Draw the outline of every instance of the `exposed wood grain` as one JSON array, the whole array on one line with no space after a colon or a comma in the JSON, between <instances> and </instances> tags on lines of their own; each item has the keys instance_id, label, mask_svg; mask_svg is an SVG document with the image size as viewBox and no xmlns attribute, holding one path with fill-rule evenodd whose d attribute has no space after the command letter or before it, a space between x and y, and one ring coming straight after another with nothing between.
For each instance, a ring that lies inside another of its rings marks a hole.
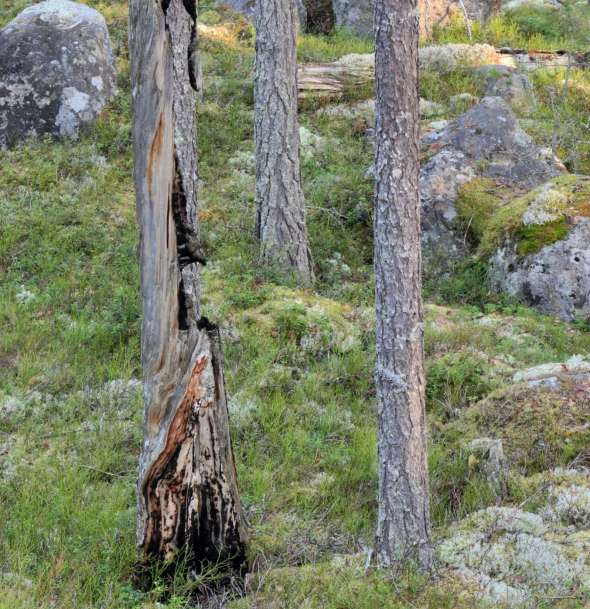
<instances>
[{"instance_id":1,"label":"exposed wood grain","mask_svg":"<svg viewBox=\"0 0 590 609\"><path fill-rule=\"evenodd\" d=\"M237 567L243 562L246 538L229 435L229 425L218 330L200 315L198 255L193 251L199 236L197 209L196 94L196 0L130 0L130 45L134 107L134 176L140 233L140 260L143 313L142 348L145 411L144 440L139 467L137 541L145 558L173 559L180 551L187 551L196 567L204 560L228 559Z\"/></svg>"}]
</instances>

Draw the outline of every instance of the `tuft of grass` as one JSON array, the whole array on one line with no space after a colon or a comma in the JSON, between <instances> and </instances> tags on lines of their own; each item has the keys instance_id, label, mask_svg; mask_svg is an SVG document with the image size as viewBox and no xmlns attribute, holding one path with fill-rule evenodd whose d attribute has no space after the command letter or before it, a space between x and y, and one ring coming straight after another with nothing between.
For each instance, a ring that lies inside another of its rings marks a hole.
<instances>
[{"instance_id":1,"label":"tuft of grass","mask_svg":"<svg viewBox=\"0 0 590 609\"><path fill-rule=\"evenodd\" d=\"M433 408L440 407L448 413L452 413L456 408L466 407L490 393L493 387L493 383L489 375L489 362L480 355L467 352L445 354L437 359L430 361L427 370L427 401Z\"/></svg>"},{"instance_id":2,"label":"tuft of grass","mask_svg":"<svg viewBox=\"0 0 590 609\"><path fill-rule=\"evenodd\" d=\"M326 62L336 60L343 56L350 54L361 54L374 52L374 40L370 37L362 37L356 36L351 32L344 29L338 29L333 33L328 35L300 34L298 41L298 60L301 62Z\"/></svg>"}]
</instances>

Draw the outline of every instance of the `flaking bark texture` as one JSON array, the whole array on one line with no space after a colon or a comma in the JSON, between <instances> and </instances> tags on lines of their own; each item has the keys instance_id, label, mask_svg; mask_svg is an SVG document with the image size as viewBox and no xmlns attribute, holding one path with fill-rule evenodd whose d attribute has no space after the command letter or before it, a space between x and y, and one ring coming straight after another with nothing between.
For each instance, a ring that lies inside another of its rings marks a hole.
<instances>
[{"instance_id":1,"label":"flaking bark texture","mask_svg":"<svg viewBox=\"0 0 590 609\"><path fill-rule=\"evenodd\" d=\"M195 99L198 80L196 65L196 0L130 0L130 45L134 107L135 188L141 236L140 243L141 288L143 307L142 352L145 409L144 440L139 467L137 541L145 557L171 559L181 551L186 552L197 568L202 560L229 559L238 567L244 559L245 534L230 441L230 436L218 330L199 315L199 273L197 261L203 261L198 249L196 124Z\"/></svg>"},{"instance_id":2,"label":"flaking bark texture","mask_svg":"<svg viewBox=\"0 0 590 609\"><path fill-rule=\"evenodd\" d=\"M305 218L305 206L300 173L300 142L297 109L297 77L296 49L297 9L294 0L258 0L256 4L256 54L255 109L257 234L260 241L260 254L263 262L276 265L288 272L295 272L303 283L309 283L314 279Z\"/></svg>"},{"instance_id":3,"label":"flaking bark texture","mask_svg":"<svg viewBox=\"0 0 590 609\"><path fill-rule=\"evenodd\" d=\"M379 429L379 499L376 554L380 566L399 567L406 561L415 561L422 569L430 569L432 560L425 422L425 379L423 361L423 315L421 295L420 209L419 204L419 106L418 83L418 14L415 0L377 0L375 8L376 64L376 150L375 243L377 363L376 371Z\"/></svg>"}]
</instances>

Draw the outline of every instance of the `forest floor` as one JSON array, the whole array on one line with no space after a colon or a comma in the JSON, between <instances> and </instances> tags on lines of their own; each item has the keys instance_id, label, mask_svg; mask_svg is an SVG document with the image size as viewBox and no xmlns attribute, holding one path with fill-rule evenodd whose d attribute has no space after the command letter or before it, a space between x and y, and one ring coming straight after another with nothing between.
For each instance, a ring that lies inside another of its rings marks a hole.
<instances>
[{"instance_id":1,"label":"forest floor","mask_svg":"<svg viewBox=\"0 0 590 609\"><path fill-rule=\"evenodd\" d=\"M209 262L203 274L203 313L222 326L233 441L239 482L251 534L250 569L245 596L228 591L225 600L213 592L219 574L214 568L192 581L179 572L171 581L154 572L151 590L136 588L134 535L136 466L141 443L140 314L132 160L126 2L90 1L108 20L119 69L119 94L96 124L75 142L32 142L0 155L0 609L177 609L194 606L194 590L212 589L210 606L325 609L470 608L485 603L448 544L461 537L466 517L493 506L513 507L535 515L552 504L554 490L571 478L580 489L588 482L570 468L590 465L590 399L568 384L546 392L515 381L514 374L534 366L590 356L590 333L587 323L567 324L487 291L484 264L475 260L461 266L452 277L425 285L430 467L434 532L441 559L436 579L421 577L410 568L394 576L364 566L374 536L376 484L376 420L373 377L374 345L372 251L372 180L365 175L373 157L365 120L321 112L326 102L307 101L302 108L304 182L311 244L319 279L313 290L300 290L278 274L258 266L254 236L253 93L253 30L233 15L203 7L201 47L205 89L199 105L200 214ZM532 79L539 104L526 117L537 140L547 142L559 122L560 155L575 145L579 172L590 172L587 131L590 97L573 92L559 108L555 104L564 70L537 72ZM543 10L525 10L474 29L472 41L517 47L578 49L588 42L569 18L557 19ZM330 37L301 35L299 61L329 61L349 53L371 52L371 41L340 32ZM422 73L421 97L451 107L450 98L460 93L482 94L469 72L461 69L446 74ZM534 607L587 608L588 592L581 585L565 592L532 591ZM509 472L499 483L470 441L480 438L501 438ZM437 42L469 42L461 21L435 34ZM1 27L30 1L10 0L0 7ZM348 104L366 99L372 91L363 89L338 102ZM578 523L582 533L590 527L590 504ZM575 81L590 87L590 72L580 69ZM512 573L512 584L528 575Z\"/></svg>"}]
</instances>

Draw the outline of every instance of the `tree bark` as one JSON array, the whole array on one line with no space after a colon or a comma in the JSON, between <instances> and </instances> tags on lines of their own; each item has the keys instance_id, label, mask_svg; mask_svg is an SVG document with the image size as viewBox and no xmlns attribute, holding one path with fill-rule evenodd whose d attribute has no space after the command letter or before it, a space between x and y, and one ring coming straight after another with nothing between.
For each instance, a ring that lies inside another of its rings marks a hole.
<instances>
[{"instance_id":1,"label":"tree bark","mask_svg":"<svg viewBox=\"0 0 590 609\"><path fill-rule=\"evenodd\" d=\"M256 4L256 55L255 110L257 235L260 241L260 256L264 263L277 265L286 272L294 272L304 284L310 283L314 277L306 227L304 197L301 183L300 166L300 141L297 111L296 52L296 34L297 12L294 0L258 0Z\"/></svg>"},{"instance_id":2,"label":"tree bark","mask_svg":"<svg viewBox=\"0 0 590 609\"><path fill-rule=\"evenodd\" d=\"M230 560L238 567L244 559L245 534L231 445L218 330L200 316L198 262L204 262L198 248L196 119L195 98L198 79L196 67L196 0L130 0L130 46L134 108L135 187L140 234L141 287L143 308L142 353L145 410L144 441L139 464L137 542L145 558L173 559L180 551L188 553L189 560L198 568L202 561Z\"/></svg>"},{"instance_id":3,"label":"tree bark","mask_svg":"<svg viewBox=\"0 0 590 609\"><path fill-rule=\"evenodd\" d=\"M425 380L423 360L423 315L421 293L421 269L419 179L418 15L415 0L377 0L375 7L376 73L376 176L375 221L376 325L377 351L376 377L379 429L379 488L376 554L379 565L387 567L399 567L406 561L414 561L420 568L431 569L432 555L425 425Z\"/></svg>"}]
</instances>

